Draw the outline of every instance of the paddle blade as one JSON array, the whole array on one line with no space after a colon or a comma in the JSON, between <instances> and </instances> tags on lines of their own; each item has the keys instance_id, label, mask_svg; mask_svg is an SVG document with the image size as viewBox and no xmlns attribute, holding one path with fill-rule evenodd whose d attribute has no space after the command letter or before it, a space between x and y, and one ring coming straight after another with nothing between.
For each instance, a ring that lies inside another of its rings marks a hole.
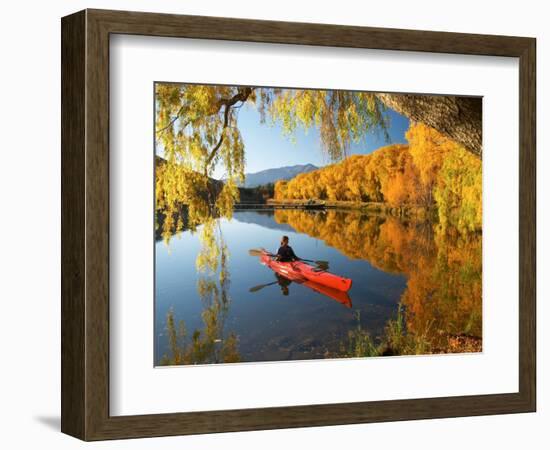
<instances>
[{"instance_id":1,"label":"paddle blade","mask_svg":"<svg viewBox=\"0 0 550 450\"><path fill-rule=\"evenodd\" d=\"M276 256L265 249L263 248L260 249L249 249L248 253L249 253L250 256L262 256L264 253L268 255L269 256Z\"/></svg>"},{"instance_id":2,"label":"paddle blade","mask_svg":"<svg viewBox=\"0 0 550 450\"><path fill-rule=\"evenodd\" d=\"M259 285L252 287L249 290L249 292L256 292L264 288L265 287L272 285L277 284L277 281L269 283L260 285Z\"/></svg>"},{"instance_id":3,"label":"paddle blade","mask_svg":"<svg viewBox=\"0 0 550 450\"><path fill-rule=\"evenodd\" d=\"M327 261L318 260L320 261L315 261L315 263L318 267L319 269L324 270L328 270L329 268L329 262Z\"/></svg>"}]
</instances>

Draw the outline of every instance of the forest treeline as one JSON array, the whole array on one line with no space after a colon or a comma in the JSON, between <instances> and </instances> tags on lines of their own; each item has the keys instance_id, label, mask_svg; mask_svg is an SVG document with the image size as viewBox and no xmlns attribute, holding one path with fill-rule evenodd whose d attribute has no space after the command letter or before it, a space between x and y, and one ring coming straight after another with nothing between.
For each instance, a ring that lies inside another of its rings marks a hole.
<instances>
[{"instance_id":1,"label":"forest treeline","mask_svg":"<svg viewBox=\"0 0 550 450\"><path fill-rule=\"evenodd\" d=\"M437 213L440 223L444 226L450 224L464 230L472 231L481 229L482 213L482 161L457 143L428 126L419 123L411 125L406 134L408 144L399 144L383 147L368 155L353 155L340 162L309 173L299 175L289 181L278 181L275 186L275 199L279 201L303 199L313 199L333 201L372 202L380 202L397 207L416 207L433 208Z\"/></svg>"}]
</instances>

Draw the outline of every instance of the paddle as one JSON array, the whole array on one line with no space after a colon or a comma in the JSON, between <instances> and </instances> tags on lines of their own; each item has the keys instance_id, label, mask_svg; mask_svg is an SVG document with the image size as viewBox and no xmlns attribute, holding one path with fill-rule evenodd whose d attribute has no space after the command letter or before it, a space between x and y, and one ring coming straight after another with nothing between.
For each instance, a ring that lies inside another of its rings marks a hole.
<instances>
[{"instance_id":1,"label":"paddle","mask_svg":"<svg viewBox=\"0 0 550 450\"><path fill-rule=\"evenodd\" d=\"M256 292L264 288L278 283L278 281L275 281L270 283L258 285L253 287L249 289L249 292Z\"/></svg>"},{"instance_id":2,"label":"paddle","mask_svg":"<svg viewBox=\"0 0 550 450\"><path fill-rule=\"evenodd\" d=\"M323 270L327 270L329 266L329 262L328 261L318 260L311 260L303 258L299 258L300 260L316 264L319 268ZM275 256L275 255L269 252L262 248L263 249L251 249L248 251L250 256L260 256L265 253L269 255L270 256Z\"/></svg>"},{"instance_id":3,"label":"paddle","mask_svg":"<svg viewBox=\"0 0 550 450\"><path fill-rule=\"evenodd\" d=\"M329 262L328 261L318 260L313 261L313 260L306 259L300 258L300 260L313 263L317 265L319 269L324 270L328 270L329 266Z\"/></svg>"}]
</instances>

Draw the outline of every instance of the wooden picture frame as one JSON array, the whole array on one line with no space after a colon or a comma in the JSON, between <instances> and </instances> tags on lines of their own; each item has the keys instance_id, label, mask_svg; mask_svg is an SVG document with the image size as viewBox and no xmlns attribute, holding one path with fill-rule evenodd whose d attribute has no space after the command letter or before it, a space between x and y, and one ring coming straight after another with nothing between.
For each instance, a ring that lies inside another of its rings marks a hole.
<instances>
[{"instance_id":1,"label":"wooden picture frame","mask_svg":"<svg viewBox=\"0 0 550 450\"><path fill-rule=\"evenodd\" d=\"M62 18L62 352L62 407L61 428L64 433L86 440L130 438L390 421L527 412L536 411L536 249L536 159L535 83L536 69L536 41L532 38L281 22L99 10L86 10ZM519 392L515 393L265 408L130 416L109 416L109 38L110 34L124 34L357 48L515 57L519 58L519 268Z\"/></svg>"}]
</instances>

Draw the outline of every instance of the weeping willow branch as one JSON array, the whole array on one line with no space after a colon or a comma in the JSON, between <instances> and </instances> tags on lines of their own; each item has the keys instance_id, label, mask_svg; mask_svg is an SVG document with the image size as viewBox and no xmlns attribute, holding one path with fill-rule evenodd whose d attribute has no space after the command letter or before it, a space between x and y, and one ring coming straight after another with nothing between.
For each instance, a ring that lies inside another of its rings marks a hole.
<instances>
[{"instance_id":1,"label":"weeping willow branch","mask_svg":"<svg viewBox=\"0 0 550 450\"><path fill-rule=\"evenodd\" d=\"M244 104L253 91L253 88L247 87L240 91L230 99L220 101L220 108L224 105L224 120L221 134L219 139L216 145L212 149L207 158L205 162L204 175L207 176L209 166L222 144L224 140L225 132L229 124L230 115L231 109L236 103L241 102Z\"/></svg>"}]
</instances>

